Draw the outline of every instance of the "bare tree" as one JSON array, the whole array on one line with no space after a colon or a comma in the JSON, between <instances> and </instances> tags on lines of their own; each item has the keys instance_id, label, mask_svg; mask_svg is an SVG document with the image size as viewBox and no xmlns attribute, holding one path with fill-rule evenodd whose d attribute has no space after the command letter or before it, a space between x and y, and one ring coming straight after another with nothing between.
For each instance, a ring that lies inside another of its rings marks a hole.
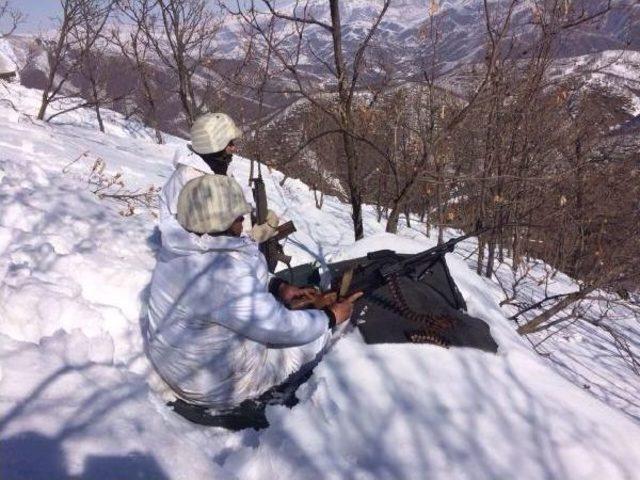
<instances>
[{"instance_id":1,"label":"bare tree","mask_svg":"<svg viewBox=\"0 0 640 480\"><path fill-rule=\"evenodd\" d=\"M363 198L360 162L357 152L357 144L360 140L355 132L354 117L355 103L362 77L365 71L367 51L390 5L390 0L383 0L380 9L359 43L352 56L348 59L343 40L343 32L339 0L328 0L329 16L327 20L314 18L309 2L295 2L291 11L280 11L273 0L249 1L251 2L220 2L228 11L242 20L261 37L262 41L269 44L275 61L288 73L294 85L290 92L301 96L332 118L336 127L323 133L327 135L338 134L341 139L346 172L346 181L349 199L352 210L352 217L355 239L363 238L362 208ZM301 51L306 49L311 57L335 79L335 100L324 101L317 93L319 86L311 84L300 65ZM332 61L326 61L306 43L308 29L318 31L330 39L332 50ZM273 16L288 27L283 28L284 34L278 40L269 35L265 26Z\"/></svg>"},{"instance_id":2,"label":"bare tree","mask_svg":"<svg viewBox=\"0 0 640 480\"><path fill-rule=\"evenodd\" d=\"M54 100L64 95L64 89L73 74L77 73L83 59L82 53L91 50L96 42L100 37L112 4L112 0L60 0L61 14L58 20L58 26L54 39L39 39L48 57L48 71L45 87L43 91L41 105L37 116L38 120L44 120L48 108Z\"/></svg>"},{"instance_id":3,"label":"bare tree","mask_svg":"<svg viewBox=\"0 0 640 480\"><path fill-rule=\"evenodd\" d=\"M140 12L135 18L158 58L175 76L178 86L177 90L188 127L192 124L198 114L203 111L206 95L198 95L195 80L197 73L205 67L210 66L214 52L214 40L220 27L216 13L209 8L207 0L121 0L120 5L127 13Z\"/></svg>"},{"instance_id":4,"label":"bare tree","mask_svg":"<svg viewBox=\"0 0 640 480\"><path fill-rule=\"evenodd\" d=\"M111 15L114 4L111 0L101 4L83 5L80 24L70 32L78 49L78 72L82 81L86 82L86 92L84 96L87 100L86 105L94 109L100 131L104 133L105 129L100 107L106 102L115 100L109 98L107 91L108 62L106 51L108 47L108 41L104 34L104 28Z\"/></svg>"},{"instance_id":5,"label":"bare tree","mask_svg":"<svg viewBox=\"0 0 640 480\"><path fill-rule=\"evenodd\" d=\"M0 0L0 22L7 25L0 32L0 39L5 38L13 34L16 30L26 19L24 13L19 10L20 9L13 8L12 3L8 0Z\"/></svg>"},{"instance_id":6,"label":"bare tree","mask_svg":"<svg viewBox=\"0 0 640 480\"><path fill-rule=\"evenodd\" d=\"M640 264L638 260L640 252L640 213L636 206L639 189L637 178L640 173L636 157L627 154L624 138L610 135L611 128L620 123L620 113L629 107L627 100L600 89L582 88L572 100L570 95L567 103L571 112L567 114L565 136L565 153L560 160L568 173L548 188L552 199L559 199L554 206L548 199L533 219L537 222L543 221L543 211L550 220L547 232L536 253L567 273L580 280L579 289L562 297L526 321L519 329L519 333L526 334L546 329L561 322L556 315L570 307L574 307L600 290L625 296L624 291L638 285ZM562 318L565 322L571 315Z\"/></svg>"},{"instance_id":7,"label":"bare tree","mask_svg":"<svg viewBox=\"0 0 640 480\"><path fill-rule=\"evenodd\" d=\"M551 74L556 50L564 37L577 27L585 28L608 12L612 4L606 3L590 10L588 4L551 1L536 3L533 15L515 24L508 5L484 4L488 44L484 70L474 94L476 99L455 135L465 139L454 146L454 163L459 173L449 178L464 199L458 204L459 226L469 230L479 221L491 228L479 238L477 272L492 277L497 265L509 255L514 275L513 284L508 290L509 303L516 302L522 277L530 274L530 268L519 268L530 258L541 258L553 267L547 271L550 280L559 269L577 279L578 288L572 293L520 304L521 312L513 317L525 320L518 332L528 334L552 327L582 315L581 302L603 295L613 295L638 282L638 213L636 208L638 168L631 149L622 147L611 132L628 117L629 104L615 93L577 81L585 72L578 70L572 75L559 78Z\"/></svg>"},{"instance_id":8,"label":"bare tree","mask_svg":"<svg viewBox=\"0 0 640 480\"><path fill-rule=\"evenodd\" d=\"M163 94L161 85L159 83L153 63L153 48L144 32L144 25L149 24L149 18L152 14L152 1L144 0L137 2L132 2L128 0L119 0L117 4L120 11L128 22L123 22L120 29L113 30L111 36L111 42L118 47L125 58L131 63L137 74L144 104L141 108L141 118L154 129L157 143L165 143L160 128L159 103Z\"/></svg>"},{"instance_id":9,"label":"bare tree","mask_svg":"<svg viewBox=\"0 0 640 480\"><path fill-rule=\"evenodd\" d=\"M461 126L466 135L475 139L465 144L470 150L461 155L466 156L469 168L465 170L471 178L463 188L474 201L468 203L470 210L466 220L468 229L479 223L493 227L480 237L477 271L488 276L492 275L497 257L502 259L506 249L513 253L515 268L530 236L531 213L539 203L535 196L541 193L540 187L546 179L545 170L549 158L556 158L561 154L558 150L566 138L562 129L556 127L565 123L561 120L558 105L554 103L552 90L556 80L549 75L555 53L561 40L570 30L601 17L611 9L610 3L595 10L573 3L569 9L566 2L555 0L536 3L530 16L514 16L519 2L512 0L505 5L484 3L484 11L487 42L484 71L473 96L475 103L468 102L466 109L472 112Z\"/></svg>"},{"instance_id":10,"label":"bare tree","mask_svg":"<svg viewBox=\"0 0 640 480\"><path fill-rule=\"evenodd\" d=\"M446 143L437 140L443 134L447 116L461 106L452 103L452 96L444 91L425 84L409 84L380 95L375 104L363 104L356 110L357 132L360 137L367 138L369 143L361 145L359 149L367 174L361 177L367 193L366 199L377 205L380 218L384 213L387 218L386 231L396 233L400 217L404 213L408 220L417 193L422 192L418 186L430 186L439 205L445 206L443 170L448 149ZM444 221L440 219L442 229Z\"/></svg>"}]
</instances>

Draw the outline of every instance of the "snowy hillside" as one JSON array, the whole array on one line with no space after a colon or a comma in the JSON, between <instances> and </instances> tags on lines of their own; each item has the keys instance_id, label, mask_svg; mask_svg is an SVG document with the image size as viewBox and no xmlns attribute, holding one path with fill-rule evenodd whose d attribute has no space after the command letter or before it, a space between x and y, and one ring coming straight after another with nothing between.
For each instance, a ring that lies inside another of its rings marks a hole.
<instances>
[{"instance_id":1,"label":"snowy hillside","mask_svg":"<svg viewBox=\"0 0 640 480\"><path fill-rule=\"evenodd\" d=\"M16 59L12 49L7 42L0 40L0 75L2 75L11 72L16 72L18 63Z\"/></svg>"},{"instance_id":2,"label":"snowy hillside","mask_svg":"<svg viewBox=\"0 0 640 480\"><path fill-rule=\"evenodd\" d=\"M185 145L179 138L162 147L152 143L152 132L106 111L107 134L99 134L91 112L77 111L50 125L32 120L40 92L14 85L0 87L0 479L145 478L331 479L520 478L622 479L636 477L640 463L639 382L626 372L627 367L594 332L571 333L558 364L534 353L496 304L502 293L496 283L476 276L461 256L448 255L448 263L472 314L486 320L500 346L498 355L424 345L364 345L356 331L345 332L299 392L301 403L292 409L268 407L270 429L235 433L193 425L170 411L143 351L139 324L158 244L153 209L139 207L132 216L115 197L98 198L92 191L115 193L121 179L127 191L147 191L150 185L160 186L170 173L174 152ZM319 211L307 186L291 178L280 188L281 173L269 172L265 179L272 208L297 224L298 231L284 247L297 264L320 258L327 260L355 257L380 248L416 253L435 244L423 235L424 225L403 229L401 236L385 234L372 208L365 208L365 239L353 245L348 207L330 196ZM237 157L232 164L233 173L246 189L249 161ZM559 275L555 289L572 289L572 281ZM113 179L116 172L122 173L109 188L96 179ZM541 294L542 286L531 285L530 295ZM593 381L595 392L582 386ZM471 241L460 250L473 249Z\"/></svg>"},{"instance_id":3,"label":"snowy hillside","mask_svg":"<svg viewBox=\"0 0 640 480\"><path fill-rule=\"evenodd\" d=\"M450 72L458 67L482 60L486 44L486 33L484 3L477 0L393 0L383 18L373 42L377 51L384 52L383 57L406 77L421 73L425 61L429 62L430 47L425 37L430 28L436 28L441 36L437 52L440 74ZM597 25L582 29L565 40L556 55L561 58L619 49L640 50L639 22L634 22L639 8L636 1L619 0L613 3L614 7ZM339 3L345 51L354 53L374 20L379 14L384 2L377 0L351 0ZM303 4L307 14L320 21L330 22L329 3L322 0L303 2L292 0L277 0L275 4L278 11L291 14L303 15ZM306 40L314 53L303 49L301 62L318 66L317 58L331 58L330 36L320 29L310 28L305 32ZM241 47L242 27L233 19L225 21L218 39L218 50L228 58L241 58L243 54ZM531 14L537 4L533 0L515 2L512 23L526 29L531 22ZM604 7L602 0L585 0L573 5L577 12L582 11L592 15ZM504 14L511 2L503 0L488 1L489 14L497 18ZM434 26L430 27L429 15L433 15ZM286 25L283 21L277 28L286 29ZM319 67L315 73L328 73Z\"/></svg>"},{"instance_id":4,"label":"snowy hillside","mask_svg":"<svg viewBox=\"0 0 640 480\"><path fill-rule=\"evenodd\" d=\"M612 50L594 54L556 60L554 74L560 77L573 75L580 78L583 82L604 86L617 94L630 99L633 111L629 112L635 115L640 114L640 79L637 74L640 69L640 51Z\"/></svg>"}]
</instances>

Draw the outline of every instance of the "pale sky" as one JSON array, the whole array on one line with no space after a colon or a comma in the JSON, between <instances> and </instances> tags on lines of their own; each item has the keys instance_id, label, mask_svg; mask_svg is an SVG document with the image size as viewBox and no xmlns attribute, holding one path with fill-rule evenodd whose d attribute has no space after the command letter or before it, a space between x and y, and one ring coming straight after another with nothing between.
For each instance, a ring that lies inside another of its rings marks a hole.
<instances>
[{"instance_id":1,"label":"pale sky","mask_svg":"<svg viewBox=\"0 0 640 480\"><path fill-rule=\"evenodd\" d=\"M20 29L18 33L31 33L39 31L41 29L46 29L51 26L51 18L55 17L60 9L60 5L59 0L10 0L14 7L18 8L28 16L27 21Z\"/></svg>"},{"instance_id":2,"label":"pale sky","mask_svg":"<svg viewBox=\"0 0 640 480\"><path fill-rule=\"evenodd\" d=\"M60 7L59 0L11 0L13 6L19 9L28 16L26 24L23 25L20 30L21 33L38 31L40 28L45 29L51 25L50 18L55 17Z\"/></svg>"}]
</instances>

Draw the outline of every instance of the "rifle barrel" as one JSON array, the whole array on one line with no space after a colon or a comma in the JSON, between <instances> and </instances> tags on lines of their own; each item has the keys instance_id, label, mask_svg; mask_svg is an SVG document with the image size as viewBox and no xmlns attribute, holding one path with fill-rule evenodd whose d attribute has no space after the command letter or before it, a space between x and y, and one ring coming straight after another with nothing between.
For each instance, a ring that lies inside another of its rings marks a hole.
<instances>
[{"instance_id":1,"label":"rifle barrel","mask_svg":"<svg viewBox=\"0 0 640 480\"><path fill-rule=\"evenodd\" d=\"M473 232L462 236L450 239L446 242L411 256L402 261L395 264L389 265L381 268L380 273L386 279L394 275L401 275L407 273L412 267L415 264L423 262L429 258L438 256L442 254L453 252L457 244L469 238L478 234L478 232Z\"/></svg>"}]
</instances>

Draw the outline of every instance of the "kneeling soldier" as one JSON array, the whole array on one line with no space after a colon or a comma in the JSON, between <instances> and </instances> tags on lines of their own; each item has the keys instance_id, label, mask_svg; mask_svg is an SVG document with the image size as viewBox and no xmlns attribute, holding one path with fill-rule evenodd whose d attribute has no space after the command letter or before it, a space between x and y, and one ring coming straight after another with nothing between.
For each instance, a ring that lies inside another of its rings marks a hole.
<instances>
[{"instance_id":1,"label":"kneeling soldier","mask_svg":"<svg viewBox=\"0 0 640 480\"><path fill-rule=\"evenodd\" d=\"M149 356L157 372L179 397L192 404L222 409L232 407L246 399L255 398L271 387L281 383L291 375L321 355L335 325L345 322L352 313L354 298L333 305L324 310L289 310L284 304L309 293L306 289L295 287L275 278L270 281L266 263L255 241L242 235L242 218L252 210L235 179L218 175L204 175L188 182L180 193L177 208L177 220L188 233L179 237L169 245L163 244L152 278L149 307L149 325L146 334Z\"/></svg>"}]
</instances>

